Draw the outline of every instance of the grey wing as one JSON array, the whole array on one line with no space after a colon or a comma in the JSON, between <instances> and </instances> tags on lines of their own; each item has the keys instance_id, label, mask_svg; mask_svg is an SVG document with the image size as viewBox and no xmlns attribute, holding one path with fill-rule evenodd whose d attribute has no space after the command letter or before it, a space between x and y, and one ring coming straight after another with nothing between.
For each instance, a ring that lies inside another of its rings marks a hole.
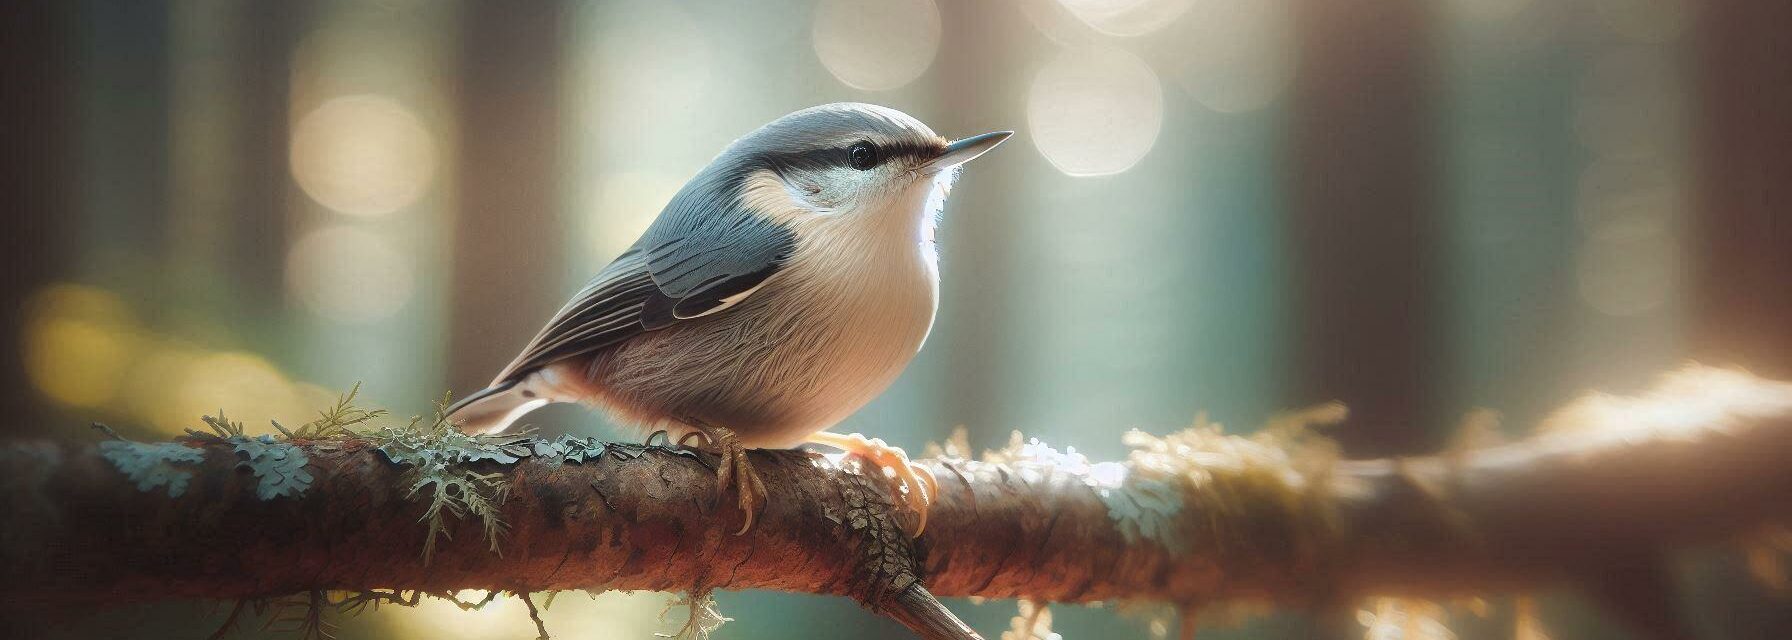
<instances>
[{"instance_id":1,"label":"grey wing","mask_svg":"<svg viewBox=\"0 0 1792 640\"><path fill-rule=\"evenodd\" d=\"M654 295L655 286L639 252L631 249L606 267L575 295L547 324L518 356L497 377L492 386L514 381L537 369L557 361L606 347L640 332L640 316L646 302Z\"/></svg>"},{"instance_id":2,"label":"grey wing","mask_svg":"<svg viewBox=\"0 0 1792 640\"><path fill-rule=\"evenodd\" d=\"M786 229L738 207L711 210L711 215L701 215L677 198L638 242L593 278L548 323L516 359L499 374L493 386L516 380L554 362L599 351L642 333L720 311L743 299L779 269L794 245L794 236Z\"/></svg>"},{"instance_id":3,"label":"grey wing","mask_svg":"<svg viewBox=\"0 0 1792 640\"><path fill-rule=\"evenodd\" d=\"M713 313L738 301L780 268L795 246L795 236L790 230L734 202L706 202L695 196L676 199L634 247L642 252L653 281L664 296L649 302L644 319L650 329ZM735 189L701 189L697 192L731 192Z\"/></svg>"}]
</instances>

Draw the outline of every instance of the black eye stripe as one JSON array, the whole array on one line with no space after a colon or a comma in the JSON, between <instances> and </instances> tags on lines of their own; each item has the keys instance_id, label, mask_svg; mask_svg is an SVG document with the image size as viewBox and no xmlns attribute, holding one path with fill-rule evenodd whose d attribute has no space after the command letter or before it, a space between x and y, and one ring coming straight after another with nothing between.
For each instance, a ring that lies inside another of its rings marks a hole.
<instances>
[{"instance_id":1,"label":"black eye stripe","mask_svg":"<svg viewBox=\"0 0 1792 640\"><path fill-rule=\"evenodd\" d=\"M940 148L903 141L895 143L877 143L880 162L888 162L895 159L914 160L929 159L941 153Z\"/></svg>"},{"instance_id":2,"label":"black eye stripe","mask_svg":"<svg viewBox=\"0 0 1792 640\"><path fill-rule=\"evenodd\" d=\"M789 171L815 171L838 167L852 167L851 150L858 142L846 145L811 149L797 152L764 152L759 156L764 163L775 171L782 173ZM932 158L940 153L940 149L936 146L905 142L894 143L876 143L878 166L895 160L914 161Z\"/></svg>"}]
</instances>

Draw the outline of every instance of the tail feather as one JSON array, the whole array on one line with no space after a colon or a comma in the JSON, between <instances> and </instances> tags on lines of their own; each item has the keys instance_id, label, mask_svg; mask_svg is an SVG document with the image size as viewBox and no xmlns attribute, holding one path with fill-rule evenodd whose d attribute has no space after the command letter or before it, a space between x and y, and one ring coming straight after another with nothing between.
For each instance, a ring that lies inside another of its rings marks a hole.
<instances>
[{"instance_id":1,"label":"tail feather","mask_svg":"<svg viewBox=\"0 0 1792 640\"><path fill-rule=\"evenodd\" d=\"M471 434L493 434L502 432L523 415L548 403L548 399L529 391L527 385L514 381L475 392L454 404L446 411L448 420L462 431Z\"/></svg>"}]
</instances>

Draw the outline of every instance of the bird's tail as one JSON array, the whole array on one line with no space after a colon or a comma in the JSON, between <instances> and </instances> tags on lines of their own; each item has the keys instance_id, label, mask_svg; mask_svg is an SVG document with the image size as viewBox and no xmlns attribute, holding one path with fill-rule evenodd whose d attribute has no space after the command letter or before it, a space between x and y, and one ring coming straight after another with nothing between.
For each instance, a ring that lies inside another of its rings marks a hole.
<instances>
[{"instance_id":1,"label":"bird's tail","mask_svg":"<svg viewBox=\"0 0 1792 640\"><path fill-rule=\"evenodd\" d=\"M550 402L550 400L531 391L527 380L513 381L487 388L466 397L450 406L446 413L449 422L467 434L493 434L502 432L523 415Z\"/></svg>"}]
</instances>

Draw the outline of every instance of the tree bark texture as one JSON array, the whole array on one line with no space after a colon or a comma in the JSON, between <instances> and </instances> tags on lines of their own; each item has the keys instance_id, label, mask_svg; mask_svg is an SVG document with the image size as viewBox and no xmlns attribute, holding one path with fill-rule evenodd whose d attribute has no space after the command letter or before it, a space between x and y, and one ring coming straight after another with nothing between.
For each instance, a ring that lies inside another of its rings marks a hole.
<instances>
[{"instance_id":1,"label":"tree bark texture","mask_svg":"<svg viewBox=\"0 0 1792 640\"><path fill-rule=\"evenodd\" d=\"M1590 397L1567 409L1526 440L1414 458L1333 462L1296 481L1321 499L1308 499L1229 480L1225 463L1207 464L1201 451L1184 452L1207 480L1171 482L1179 506L1165 522L1129 528L1108 491L1130 491L1149 474L1136 463L1122 483L1103 485L1086 472L1040 464L929 460L942 488L923 537L908 540L884 479L803 451L757 451L751 455L772 497L751 533L735 537L740 515L728 500L717 503L711 454L663 447L613 446L596 459L575 463L538 455L511 464L473 463L479 472L501 474L510 482L499 552L489 551L478 521L449 519L451 537L424 563L423 499L408 495L404 472L364 439L300 442L314 480L301 495L264 499L230 447L185 440L204 455L180 496L139 488L91 446L20 442L0 446L0 506L6 514L0 601L14 607L109 604L183 598L254 598L320 590L655 590L764 589L851 596L930 637L974 637L928 596L1022 597L1041 602L1156 600L1188 607L1235 599L1265 600L1289 606L1320 606L1370 594L1448 597L1571 582L1593 587L1681 547L1731 540L1792 516L1792 387L1728 371L1694 370L1639 398Z\"/></svg>"}]
</instances>

